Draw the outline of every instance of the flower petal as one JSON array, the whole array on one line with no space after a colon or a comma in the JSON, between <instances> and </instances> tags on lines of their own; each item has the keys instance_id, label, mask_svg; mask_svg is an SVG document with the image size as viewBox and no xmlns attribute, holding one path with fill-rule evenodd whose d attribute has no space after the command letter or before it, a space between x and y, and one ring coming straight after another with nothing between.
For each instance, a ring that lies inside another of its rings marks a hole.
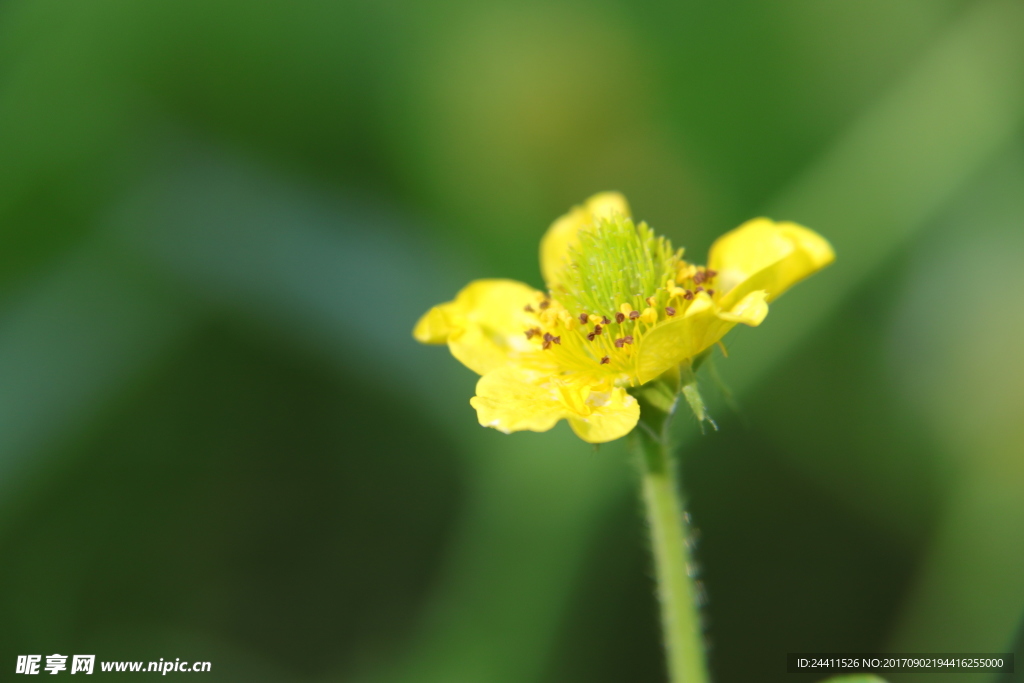
<instances>
[{"instance_id":1,"label":"flower petal","mask_svg":"<svg viewBox=\"0 0 1024 683\"><path fill-rule=\"evenodd\" d=\"M541 432L549 430L561 419L568 419L575 433L582 439L590 443L601 443L619 438L630 432L639 420L639 403L622 388L601 384L594 384L584 379L569 379L536 372L514 365L509 365L485 374L477 383L477 394L469 401L477 411L480 424L507 433L526 430Z\"/></svg>"},{"instance_id":2,"label":"flower petal","mask_svg":"<svg viewBox=\"0 0 1024 683\"><path fill-rule=\"evenodd\" d=\"M452 355L472 370L482 375L522 355L535 352L534 347L528 343L523 332L535 323L523 307L536 301L537 291L522 283L511 280L492 279L474 281L461 290L453 301L434 307L421 318L412 332L419 342L436 344L447 343Z\"/></svg>"},{"instance_id":3,"label":"flower petal","mask_svg":"<svg viewBox=\"0 0 1024 683\"><path fill-rule=\"evenodd\" d=\"M794 223L784 222L777 223L766 218L758 218L747 222L717 239L710 250L708 267L718 272L715 287L725 294L720 303L724 309L730 309L751 292L758 290L768 291L767 301L773 300L794 284L831 263L834 259L834 252L830 244L815 232Z\"/></svg>"},{"instance_id":4,"label":"flower petal","mask_svg":"<svg viewBox=\"0 0 1024 683\"><path fill-rule=\"evenodd\" d=\"M638 401L621 387L615 387L607 391L591 390L586 400L591 412L587 415L570 415L568 421L575 434L588 443L602 443L614 440L626 435L635 427L639 419L640 409Z\"/></svg>"},{"instance_id":5,"label":"flower petal","mask_svg":"<svg viewBox=\"0 0 1024 683\"><path fill-rule=\"evenodd\" d=\"M596 218L609 217L617 213L629 218L630 213L628 204L624 196L616 192L606 192L594 195L587 200L584 205L575 207L552 224L542 239L540 247L540 262L542 274L549 289L555 289L559 281L559 274L567 264L570 247L576 244L576 236L579 230L591 226Z\"/></svg>"},{"instance_id":6,"label":"flower petal","mask_svg":"<svg viewBox=\"0 0 1024 683\"><path fill-rule=\"evenodd\" d=\"M640 383L646 383L687 359L696 355L716 342L735 325L735 321L724 319L718 315L715 305L706 293L699 293L683 315L657 326L645 334L640 342L637 354L635 370Z\"/></svg>"},{"instance_id":7,"label":"flower petal","mask_svg":"<svg viewBox=\"0 0 1024 683\"><path fill-rule=\"evenodd\" d=\"M767 302L768 294L767 290L756 290L748 294L728 311L721 310L717 313L718 317L724 320L736 323L742 323L752 327L760 325L768 313L768 306Z\"/></svg>"},{"instance_id":8,"label":"flower petal","mask_svg":"<svg viewBox=\"0 0 1024 683\"><path fill-rule=\"evenodd\" d=\"M544 377L515 366L504 366L483 375L477 383L476 394L469 402L476 409L480 424L507 433L526 430L538 432L548 431L561 419L566 418L566 407L559 399L557 390L550 385L550 378Z\"/></svg>"}]
</instances>

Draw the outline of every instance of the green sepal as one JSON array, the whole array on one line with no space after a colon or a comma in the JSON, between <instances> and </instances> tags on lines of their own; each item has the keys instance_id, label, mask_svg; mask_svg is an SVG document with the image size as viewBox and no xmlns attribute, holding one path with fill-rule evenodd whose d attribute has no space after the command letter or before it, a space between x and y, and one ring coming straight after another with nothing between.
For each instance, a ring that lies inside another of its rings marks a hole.
<instances>
[{"instance_id":1,"label":"green sepal","mask_svg":"<svg viewBox=\"0 0 1024 683\"><path fill-rule=\"evenodd\" d=\"M706 405L700 393L696 376L693 367L689 365L680 366L681 380L681 392L694 415L700 423L707 422L716 430L718 429L717 424L709 416L707 410Z\"/></svg>"}]
</instances>

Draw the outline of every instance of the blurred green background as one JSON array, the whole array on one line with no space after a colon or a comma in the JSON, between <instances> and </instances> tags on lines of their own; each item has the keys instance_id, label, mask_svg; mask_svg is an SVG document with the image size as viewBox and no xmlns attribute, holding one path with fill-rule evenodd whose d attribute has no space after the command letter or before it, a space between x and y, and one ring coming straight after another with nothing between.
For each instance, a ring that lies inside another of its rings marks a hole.
<instances>
[{"instance_id":1,"label":"blurred green background","mask_svg":"<svg viewBox=\"0 0 1024 683\"><path fill-rule=\"evenodd\" d=\"M806 223L834 242L838 263L780 300L761 329L736 331L718 367L741 407L712 402L721 431L702 435L685 415L678 423L685 486L696 526L713 676L718 681L811 681L784 671L787 651L1021 652L1024 576L1024 4L1018 0L865 0L714 3L609 0L385 2L95 1L53 3L6 0L0 8L0 676L11 677L17 654L94 653L102 660L212 660L211 681L350 681L354 683L585 683L665 680L634 468L621 443L589 448L567 431L506 436L478 427L468 401L476 378L441 349L418 347L409 334L417 316L475 277L512 277L540 286L536 243L550 221L597 190L620 189L642 217L700 262L714 237L756 214ZM958 682L996 680L957 673Z\"/></svg>"}]
</instances>

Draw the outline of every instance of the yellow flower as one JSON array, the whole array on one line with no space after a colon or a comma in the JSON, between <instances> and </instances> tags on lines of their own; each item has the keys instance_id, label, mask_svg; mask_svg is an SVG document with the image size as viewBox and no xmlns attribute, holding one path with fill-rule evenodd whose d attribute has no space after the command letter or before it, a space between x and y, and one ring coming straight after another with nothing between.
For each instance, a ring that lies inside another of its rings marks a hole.
<instances>
[{"instance_id":1,"label":"yellow flower","mask_svg":"<svg viewBox=\"0 0 1024 683\"><path fill-rule=\"evenodd\" d=\"M646 383L715 345L737 322L757 327L768 313L768 303L796 283L835 260L830 244L815 232L793 223L756 218L721 236L711 247L707 267L687 263L665 238L657 237L645 223L633 224L625 198L616 193L602 193L555 221L541 241L540 257L547 293L509 279L474 280L451 301L433 308L420 319L413 336L425 344L447 344L457 359L481 376L472 402L481 424L508 433L521 430L546 431L565 418L579 437L592 444L610 441L631 432L639 419L640 405L626 390Z\"/></svg>"}]
</instances>

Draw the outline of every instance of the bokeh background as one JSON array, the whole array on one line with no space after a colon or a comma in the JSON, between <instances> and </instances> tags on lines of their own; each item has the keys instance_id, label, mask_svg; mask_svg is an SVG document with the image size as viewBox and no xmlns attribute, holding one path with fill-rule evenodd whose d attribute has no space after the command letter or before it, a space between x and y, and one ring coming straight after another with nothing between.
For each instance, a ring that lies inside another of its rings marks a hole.
<instances>
[{"instance_id":1,"label":"bokeh background","mask_svg":"<svg viewBox=\"0 0 1024 683\"><path fill-rule=\"evenodd\" d=\"M1018 0L890 0L705 3L656 0L249 2L226 0L44 2L0 2L0 670L7 681L18 654L96 653L101 660L212 660L204 680L384 683L585 683L664 681L635 469L621 442L593 449L561 429L509 437L478 427L468 401L476 378L440 348L417 347L409 334L417 316L474 277L512 277L540 286L536 243L550 221L597 190L622 190L642 217L700 261L715 236L758 214L803 222L834 241L838 263L780 300L760 330L737 330L716 367L735 398L731 403L704 377L721 431L702 434L686 415L677 424L685 487L695 523L715 681L812 681L784 672L787 651L1019 652L1024 589L1024 4Z\"/></svg>"}]
</instances>

